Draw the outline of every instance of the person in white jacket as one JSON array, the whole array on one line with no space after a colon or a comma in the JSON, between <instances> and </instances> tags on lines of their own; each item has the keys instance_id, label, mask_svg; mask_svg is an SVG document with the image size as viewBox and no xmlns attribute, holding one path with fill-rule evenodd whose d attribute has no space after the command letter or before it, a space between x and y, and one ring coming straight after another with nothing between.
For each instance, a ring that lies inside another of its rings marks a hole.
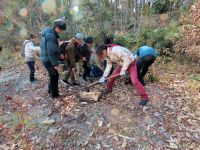
<instances>
[{"instance_id":1,"label":"person in white jacket","mask_svg":"<svg viewBox=\"0 0 200 150\"><path fill-rule=\"evenodd\" d=\"M24 46L24 51L25 61L28 66L30 70L30 76L29 78L31 83L35 82L35 80L36 80L34 75L35 73L35 61L37 57L36 54L37 53L40 51L40 47L38 46L34 46L35 41L36 43L36 38L32 33L29 38L30 39L25 40L23 44Z\"/></svg>"},{"instance_id":2,"label":"person in white jacket","mask_svg":"<svg viewBox=\"0 0 200 150\"><path fill-rule=\"evenodd\" d=\"M108 45L102 44L103 45L99 45L96 49L96 53L100 60L105 60L107 61L107 65L103 75L99 80L100 83L104 83L105 82L105 78L109 75L112 68L112 64L114 63L118 64L118 65L113 72L111 76L112 76L119 74L120 76L124 76L127 71L130 75L132 83L139 94L141 99L139 103L139 105L143 106L147 104L148 100L148 96L144 89L142 85L139 81L137 75L137 68L135 60L137 57L138 56L134 56L127 48L117 45L113 44ZM107 84L107 88L105 92L105 94L112 92L112 88L115 80L117 77L114 77L109 80Z\"/></svg>"}]
</instances>

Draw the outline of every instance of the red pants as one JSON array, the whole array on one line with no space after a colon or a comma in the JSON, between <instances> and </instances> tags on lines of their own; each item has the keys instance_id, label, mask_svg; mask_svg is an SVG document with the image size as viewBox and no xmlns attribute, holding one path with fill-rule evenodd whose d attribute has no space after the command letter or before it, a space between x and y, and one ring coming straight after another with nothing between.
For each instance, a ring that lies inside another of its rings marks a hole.
<instances>
[{"instance_id":1,"label":"red pants","mask_svg":"<svg viewBox=\"0 0 200 150\"><path fill-rule=\"evenodd\" d=\"M132 84L133 84L137 92L139 93L141 100L148 100L148 96L143 87L141 83L139 82L137 74L137 67L135 62L131 64L130 64L129 68L127 70L130 75ZM112 89L114 82L115 81L117 77L110 79L108 83L107 84L107 88L108 90L112 90ZM111 76L115 75L120 73L122 67L119 64L113 72Z\"/></svg>"}]
</instances>

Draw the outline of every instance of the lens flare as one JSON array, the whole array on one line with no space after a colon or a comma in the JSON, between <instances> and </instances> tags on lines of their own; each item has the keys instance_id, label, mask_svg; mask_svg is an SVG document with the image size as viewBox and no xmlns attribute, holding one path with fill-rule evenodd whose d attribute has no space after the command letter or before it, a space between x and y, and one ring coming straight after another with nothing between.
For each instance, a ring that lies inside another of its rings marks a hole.
<instances>
[{"instance_id":1,"label":"lens flare","mask_svg":"<svg viewBox=\"0 0 200 150\"><path fill-rule=\"evenodd\" d=\"M28 15L28 10L25 8L23 8L19 11L19 15L23 17L27 17Z\"/></svg>"},{"instance_id":2,"label":"lens flare","mask_svg":"<svg viewBox=\"0 0 200 150\"><path fill-rule=\"evenodd\" d=\"M45 14L50 14L48 15L55 14L56 10L56 1L54 0L45 0L42 4L42 9Z\"/></svg>"}]
</instances>

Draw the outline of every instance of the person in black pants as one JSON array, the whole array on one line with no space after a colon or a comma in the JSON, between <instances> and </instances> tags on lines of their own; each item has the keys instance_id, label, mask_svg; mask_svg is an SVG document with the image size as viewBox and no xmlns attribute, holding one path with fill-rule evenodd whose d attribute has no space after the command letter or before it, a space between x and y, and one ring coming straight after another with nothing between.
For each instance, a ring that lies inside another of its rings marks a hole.
<instances>
[{"instance_id":1,"label":"person in black pants","mask_svg":"<svg viewBox=\"0 0 200 150\"><path fill-rule=\"evenodd\" d=\"M59 73L58 71L63 67L60 65L60 61L59 61L61 57L58 40L59 38L58 34L60 33L64 30L66 30L66 25L64 21L60 20L55 20L54 23L53 28L49 27L44 28L42 32L41 42L40 43L41 53L40 58L44 66L47 70L50 78L49 86L49 90L48 91L52 98L56 98L60 97L58 86Z\"/></svg>"},{"instance_id":2,"label":"person in black pants","mask_svg":"<svg viewBox=\"0 0 200 150\"><path fill-rule=\"evenodd\" d=\"M91 69L90 64L91 53L91 49L93 42L93 37L89 36L90 37L86 37L84 41L85 41L85 45L84 43L80 48L80 54L83 61L83 69L84 67L83 79L84 81L88 81L87 78L88 77L90 77L90 73Z\"/></svg>"},{"instance_id":3,"label":"person in black pants","mask_svg":"<svg viewBox=\"0 0 200 150\"><path fill-rule=\"evenodd\" d=\"M146 85L144 81L144 77L148 71L148 68L153 64L157 57L157 53L156 50L151 47L147 46L141 46L143 47L139 47L134 53L134 55L137 55L138 59L136 63L137 63L137 68L138 78L141 83L145 86ZM152 69L155 70L154 66L152 66Z\"/></svg>"},{"instance_id":4,"label":"person in black pants","mask_svg":"<svg viewBox=\"0 0 200 150\"><path fill-rule=\"evenodd\" d=\"M39 53L40 49L40 47L39 46L35 46L34 43L36 43L36 39L35 35L31 34L30 34L29 38L26 39L23 44L24 48L23 53L25 54L22 54L26 57L24 57L25 61L28 66L30 70L30 72L29 79L31 83L34 83L36 80L34 75L35 73L35 65L36 57L37 59L36 53Z\"/></svg>"}]
</instances>

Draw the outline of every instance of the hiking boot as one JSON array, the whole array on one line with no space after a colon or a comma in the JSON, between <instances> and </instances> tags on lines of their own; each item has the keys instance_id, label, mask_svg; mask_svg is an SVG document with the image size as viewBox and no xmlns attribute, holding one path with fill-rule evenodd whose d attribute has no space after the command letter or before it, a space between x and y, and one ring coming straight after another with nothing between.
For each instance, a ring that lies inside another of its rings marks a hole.
<instances>
[{"instance_id":1,"label":"hiking boot","mask_svg":"<svg viewBox=\"0 0 200 150\"><path fill-rule=\"evenodd\" d=\"M30 83L33 83L37 81L37 79L35 78L33 79L32 80L31 78Z\"/></svg>"},{"instance_id":2,"label":"hiking boot","mask_svg":"<svg viewBox=\"0 0 200 150\"><path fill-rule=\"evenodd\" d=\"M69 85L72 86L79 86L81 84L74 82L73 82Z\"/></svg>"},{"instance_id":3,"label":"hiking boot","mask_svg":"<svg viewBox=\"0 0 200 150\"><path fill-rule=\"evenodd\" d=\"M61 97L60 96L60 94L54 94L56 95L52 95L51 98L54 99Z\"/></svg>"},{"instance_id":4,"label":"hiking boot","mask_svg":"<svg viewBox=\"0 0 200 150\"><path fill-rule=\"evenodd\" d=\"M144 106L150 101L148 100L140 100L139 104L140 106Z\"/></svg>"},{"instance_id":5,"label":"hiking boot","mask_svg":"<svg viewBox=\"0 0 200 150\"><path fill-rule=\"evenodd\" d=\"M106 89L102 91L102 95L106 95L112 92L112 90L110 89Z\"/></svg>"},{"instance_id":6,"label":"hiking boot","mask_svg":"<svg viewBox=\"0 0 200 150\"><path fill-rule=\"evenodd\" d=\"M60 81L64 83L66 84L70 84L67 80L63 79L63 80Z\"/></svg>"}]
</instances>

